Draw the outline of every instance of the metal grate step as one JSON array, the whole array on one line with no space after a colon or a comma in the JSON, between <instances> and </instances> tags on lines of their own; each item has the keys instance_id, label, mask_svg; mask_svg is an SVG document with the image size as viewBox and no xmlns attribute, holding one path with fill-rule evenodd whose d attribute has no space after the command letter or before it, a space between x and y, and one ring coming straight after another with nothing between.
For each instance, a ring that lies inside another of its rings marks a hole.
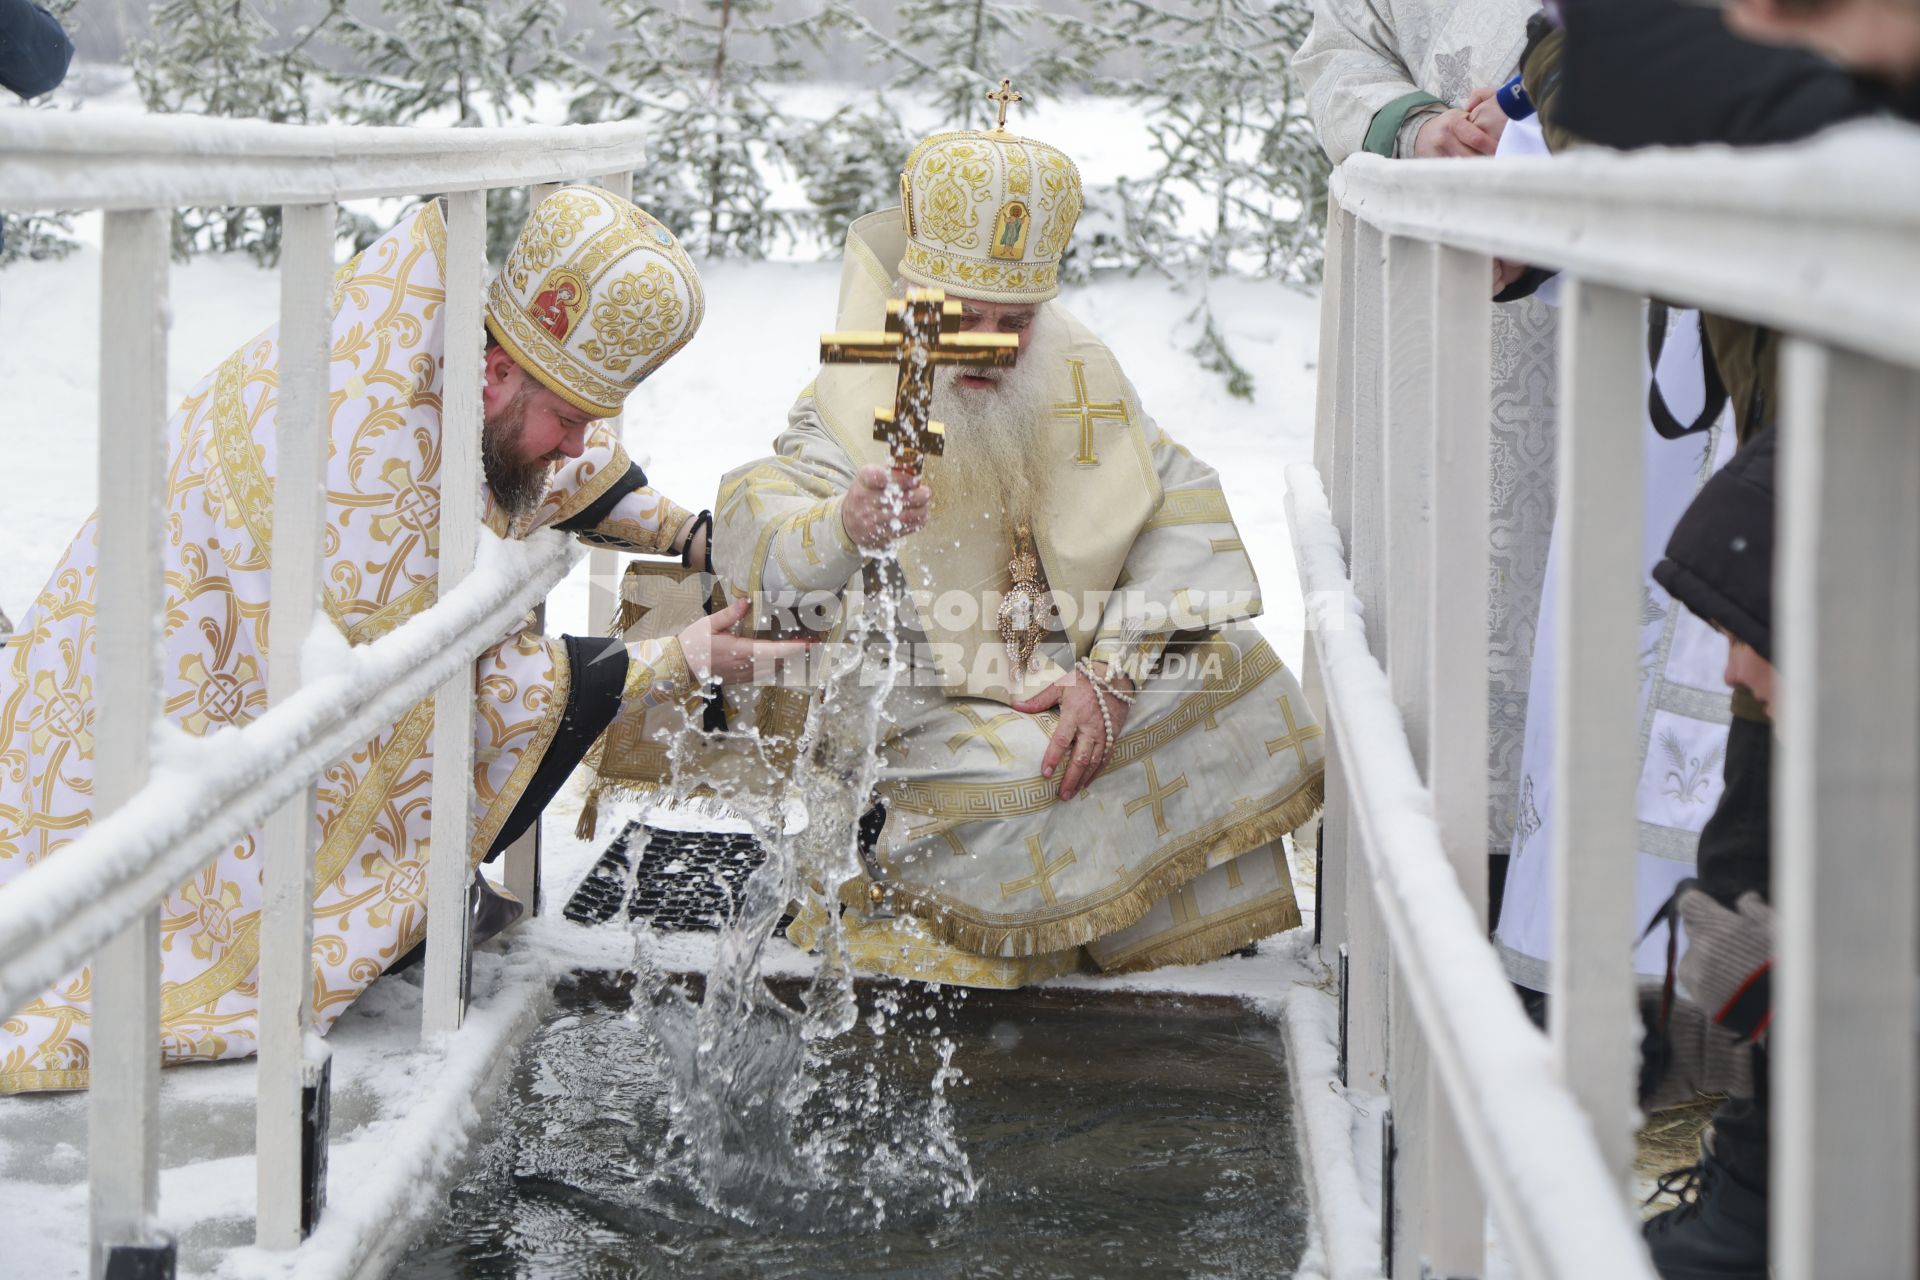
<instances>
[{"instance_id":1,"label":"metal grate step","mask_svg":"<svg viewBox=\"0 0 1920 1280\"><path fill-rule=\"evenodd\" d=\"M645 919L661 932L716 932L737 910L747 878L767 857L749 833L672 830L631 821L611 843L565 905L564 916L580 924L599 924L615 919L624 908L627 919ZM629 874L635 848L640 850L639 868L628 897Z\"/></svg>"}]
</instances>

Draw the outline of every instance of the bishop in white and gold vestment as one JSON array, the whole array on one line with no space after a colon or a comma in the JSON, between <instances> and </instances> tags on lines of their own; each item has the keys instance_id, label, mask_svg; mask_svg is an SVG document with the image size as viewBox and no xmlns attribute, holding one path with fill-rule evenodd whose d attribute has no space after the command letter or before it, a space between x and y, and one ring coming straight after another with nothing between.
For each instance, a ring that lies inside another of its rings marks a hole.
<instances>
[{"instance_id":1,"label":"bishop in white and gold vestment","mask_svg":"<svg viewBox=\"0 0 1920 1280\"><path fill-rule=\"evenodd\" d=\"M849 954L864 971L977 985L1015 986L1092 962L1108 970L1208 959L1300 922L1281 837L1309 820L1321 804L1323 739L1295 679L1248 621L1260 612L1259 586L1215 472L1154 423L1107 346L1057 301L1059 265L1082 205L1079 172L1057 148L997 130L935 134L911 153L899 204L857 219L848 232L836 329L873 331L902 286L936 287L965 304L1039 304L1025 354L1027 434L1033 510L982 509L966 470L987 465L945 389L936 391L931 412L949 423L944 455L926 460L934 523L897 543L912 606L902 650L909 665L890 696L878 796L886 815L842 916ZM771 456L726 475L716 505L716 570L732 591L754 595L764 626L781 617L819 631L846 627L818 605L872 584L872 564L843 523L842 509L862 467L888 463L888 446L875 439L875 407L894 404L893 366L827 364L801 393ZM1060 714L1014 709L1085 660L1136 677L1136 698L1098 777L1067 801L1040 766ZM1059 613L1031 659L1017 660L997 608L1019 581L1038 577ZM749 707L762 734L797 734L806 706L770 688ZM618 725L608 736L602 776L617 778L644 740ZM788 935L804 945L819 939L825 907L805 902Z\"/></svg>"},{"instance_id":2,"label":"bishop in white and gold vestment","mask_svg":"<svg viewBox=\"0 0 1920 1280\"><path fill-rule=\"evenodd\" d=\"M327 524L323 548L326 615L351 644L372 642L435 602L447 240L441 206L429 202L340 269L333 293ZM187 395L168 425L164 715L194 736L245 725L265 712L278 344L272 328L245 344ZM616 414L628 391L692 338L704 311L700 280L676 238L641 209L598 188L564 187L537 207L485 301L490 338L580 422ZM319 780L312 1016L323 1032L369 984L423 938L433 756L431 702L421 704L331 767ZM676 639L623 649L616 642L544 637L528 621L482 656L477 676L472 846L454 853L477 863L525 829L588 745L614 716L686 696L691 683ZM91 820L96 524L88 522L0 655L0 889L79 837ZM240 841L163 902L162 1051L167 1064L248 1056L255 1050L261 885L257 831ZM550 526L626 551L658 555L683 548L696 518L654 491L605 426L587 425L579 455L563 460L515 515L488 489L485 520L503 538ZM82 968L0 1023L0 1092L83 1087L88 1083L89 970Z\"/></svg>"}]
</instances>

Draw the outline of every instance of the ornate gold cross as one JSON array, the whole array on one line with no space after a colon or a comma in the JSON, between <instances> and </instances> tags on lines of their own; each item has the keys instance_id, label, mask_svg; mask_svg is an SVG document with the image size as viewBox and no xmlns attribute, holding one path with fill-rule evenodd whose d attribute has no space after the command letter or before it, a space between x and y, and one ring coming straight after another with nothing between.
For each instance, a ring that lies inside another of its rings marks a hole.
<instances>
[{"instance_id":1,"label":"ornate gold cross","mask_svg":"<svg viewBox=\"0 0 1920 1280\"><path fill-rule=\"evenodd\" d=\"M1004 132L1008 107L1014 103L1025 101L1023 95L1012 88L1010 78L1003 78L997 91L990 91L985 96L986 100L998 106L998 117L995 131Z\"/></svg>"},{"instance_id":2,"label":"ornate gold cross","mask_svg":"<svg viewBox=\"0 0 1920 1280\"><path fill-rule=\"evenodd\" d=\"M1075 391L1075 402L1055 403L1052 414L1057 418L1078 422L1080 429L1080 441L1075 463L1084 466L1099 465L1093 442L1093 425L1096 420L1109 420L1131 425L1125 402L1090 402L1084 361L1070 357L1068 361Z\"/></svg>"},{"instance_id":3,"label":"ornate gold cross","mask_svg":"<svg viewBox=\"0 0 1920 1280\"><path fill-rule=\"evenodd\" d=\"M918 475L924 455L944 453L944 427L930 418L933 368L937 365L1010 367L1016 363L1019 339L1015 334L980 334L959 332L963 308L938 289L911 289L904 300L888 301L885 331L838 331L821 335L821 361L826 364L896 364L898 369L895 404L875 409L874 438L888 443L894 465Z\"/></svg>"}]
</instances>

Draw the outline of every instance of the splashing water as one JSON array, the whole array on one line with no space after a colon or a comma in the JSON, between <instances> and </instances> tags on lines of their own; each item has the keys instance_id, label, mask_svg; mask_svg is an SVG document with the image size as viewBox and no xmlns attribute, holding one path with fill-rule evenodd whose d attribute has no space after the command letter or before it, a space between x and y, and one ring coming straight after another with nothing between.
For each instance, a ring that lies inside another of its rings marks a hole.
<instances>
[{"instance_id":1,"label":"splashing water","mask_svg":"<svg viewBox=\"0 0 1920 1280\"><path fill-rule=\"evenodd\" d=\"M881 553L872 559L874 589L848 601L845 641L831 649L789 768L754 731L680 735L670 746L676 782L664 802L684 801L692 779L712 788L726 807L748 823L769 856L749 879L733 920L724 926L702 999L692 1000L653 963L652 934L637 931L634 1013L655 1041L669 1070L671 1134L652 1177L682 1179L708 1209L749 1225L797 1226L822 1214L879 1225L892 1214L944 1209L974 1201L978 1186L954 1131L945 1090L959 1078L952 1041L940 1033L932 1004L921 1010L923 1027L899 1016L899 1001L881 992L868 1028L880 1035L891 1020L928 1039L937 1061L926 1096L909 1099L883 1090L873 1064L826 1070L821 1046L853 1028L858 1011L837 910L842 887L865 871L860 854L860 824L879 777L886 703L900 673L901 570L897 558ZM797 1009L772 994L761 975L766 948L788 903L809 893L829 905L820 964ZM897 519L903 497L896 484L887 493Z\"/></svg>"}]
</instances>

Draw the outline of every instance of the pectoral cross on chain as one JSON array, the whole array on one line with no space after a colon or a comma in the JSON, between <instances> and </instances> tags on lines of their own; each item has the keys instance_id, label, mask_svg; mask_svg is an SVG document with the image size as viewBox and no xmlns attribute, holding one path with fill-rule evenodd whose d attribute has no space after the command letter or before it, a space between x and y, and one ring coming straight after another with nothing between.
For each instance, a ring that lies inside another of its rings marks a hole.
<instances>
[{"instance_id":1,"label":"pectoral cross on chain","mask_svg":"<svg viewBox=\"0 0 1920 1280\"><path fill-rule=\"evenodd\" d=\"M838 331L821 335L821 359L824 364L896 364L899 371L894 406L875 408L874 438L888 444L894 466L919 474L924 455L944 453L944 427L930 418L933 368L938 365L1010 367L1018 356L1018 335L961 333L957 330L963 316L960 303L947 300L942 289L912 289L903 300L889 301L884 331Z\"/></svg>"}]
</instances>

